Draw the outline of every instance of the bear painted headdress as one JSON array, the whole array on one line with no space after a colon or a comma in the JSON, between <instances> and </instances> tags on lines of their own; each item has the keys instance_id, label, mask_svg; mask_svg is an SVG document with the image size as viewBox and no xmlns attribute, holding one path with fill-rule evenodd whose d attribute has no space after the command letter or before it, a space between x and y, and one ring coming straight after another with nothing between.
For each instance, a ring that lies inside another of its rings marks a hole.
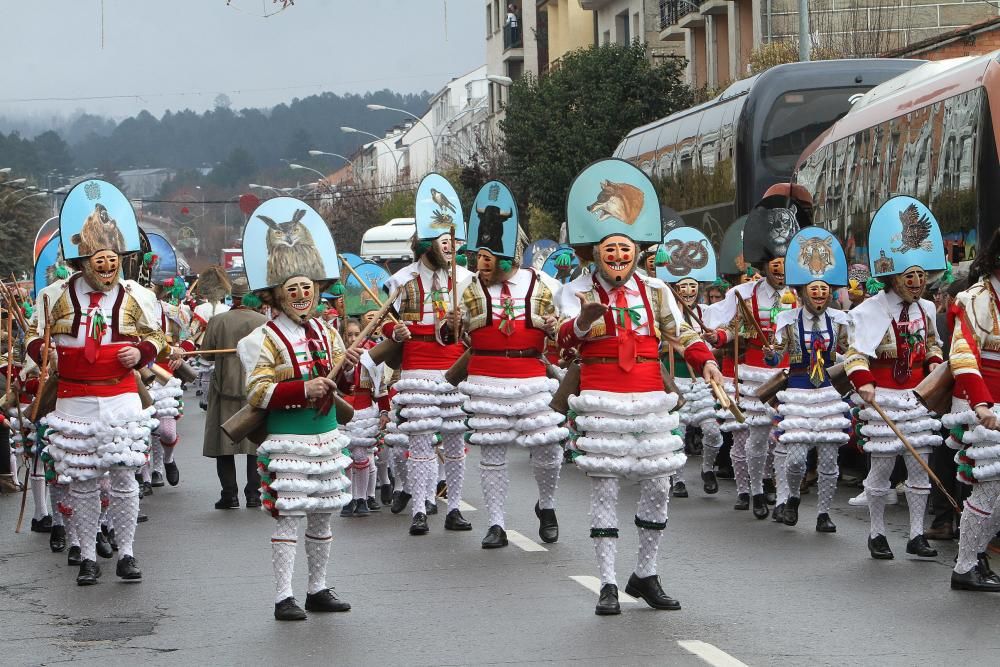
<instances>
[{"instance_id":1,"label":"bear painted headdress","mask_svg":"<svg viewBox=\"0 0 1000 667\"><path fill-rule=\"evenodd\" d=\"M336 247L330 231L322 217L305 202L289 197L277 197L263 202L250 216L243 233L244 268L251 291L256 292L280 285L293 276L305 276L319 283L337 280L341 276Z\"/></svg>"},{"instance_id":2,"label":"bear painted headdress","mask_svg":"<svg viewBox=\"0 0 1000 667\"><path fill-rule=\"evenodd\" d=\"M822 281L833 287L842 287L848 285L848 265L844 251L840 243L829 231L816 227L807 227L798 232L789 243L785 264L785 283L792 287L804 286L815 281Z\"/></svg>"},{"instance_id":3,"label":"bear painted headdress","mask_svg":"<svg viewBox=\"0 0 1000 667\"><path fill-rule=\"evenodd\" d=\"M466 241L466 228L464 214L461 202L455 189L445 177L433 171L422 179L417 189L415 205L415 216L416 236L419 241L430 241L449 234L453 227L457 242Z\"/></svg>"},{"instance_id":4,"label":"bear painted headdress","mask_svg":"<svg viewBox=\"0 0 1000 667\"><path fill-rule=\"evenodd\" d=\"M877 278L902 273L911 266L919 266L928 272L941 271L946 268L946 256L940 227L934 216L924 204L910 196L895 196L886 201L875 214L869 229L868 239L871 276Z\"/></svg>"},{"instance_id":5,"label":"bear painted headdress","mask_svg":"<svg viewBox=\"0 0 1000 667\"><path fill-rule=\"evenodd\" d=\"M60 210L59 229L64 259L69 260L89 257L102 250L111 250L121 255L140 251L140 236L135 213L130 202L120 190L109 182L93 179L81 182L72 188L67 195Z\"/></svg>"}]
</instances>

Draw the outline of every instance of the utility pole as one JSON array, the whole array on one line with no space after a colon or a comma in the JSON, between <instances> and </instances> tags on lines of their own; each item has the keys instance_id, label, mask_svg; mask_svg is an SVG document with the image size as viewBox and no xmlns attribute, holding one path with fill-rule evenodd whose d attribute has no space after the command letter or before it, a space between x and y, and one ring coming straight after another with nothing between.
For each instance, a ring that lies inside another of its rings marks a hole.
<instances>
[{"instance_id":1,"label":"utility pole","mask_svg":"<svg viewBox=\"0 0 1000 667\"><path fill-rule=\"evenodd\" d=\"M799 0L799 62L806 62L810 60L811 44L811 38L809 28L809 9L808 0Z\"/></svg>"}]
</instances>

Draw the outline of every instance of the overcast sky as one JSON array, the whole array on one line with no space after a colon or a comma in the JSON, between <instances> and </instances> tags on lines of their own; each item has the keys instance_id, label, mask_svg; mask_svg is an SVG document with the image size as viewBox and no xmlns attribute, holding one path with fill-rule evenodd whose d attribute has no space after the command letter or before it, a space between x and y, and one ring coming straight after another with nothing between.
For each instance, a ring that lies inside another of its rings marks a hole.
<instances>
[{"instance_id":1,"label":"overcast sky","mask_svg":"<svg viewBox=\"0 0 1000 667\"><path fill-rule=\"evenodd\" d=\"M145 108L158 116L166 109L208 109L219 92L228 94L235 108L267 106L321 92L362 92L387 88L402 92L436 91L449 80L485 63L483 3L472 0L298 0L286 10L263 19L262 14L280 10L280 5L268 0L197 0L0 0L0 116L60 111L68 115L78 108L121 117Z\"/></svg>"}]
</instances>

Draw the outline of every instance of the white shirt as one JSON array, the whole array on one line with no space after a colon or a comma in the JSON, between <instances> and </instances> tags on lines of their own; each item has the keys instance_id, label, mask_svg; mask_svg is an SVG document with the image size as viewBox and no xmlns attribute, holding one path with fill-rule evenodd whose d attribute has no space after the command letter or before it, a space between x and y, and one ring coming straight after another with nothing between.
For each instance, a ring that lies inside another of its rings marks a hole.
<instances>
[{"instance_id":1,"label":"white shirt","mask_svg":"<svg viewBox=\"0 0 1000 667\"><path fill-rule=\"evenodd\" d=\"M437 275L439 287L443 292L446 303L450 302L450 293L448 289L450 270L445 268L433 270L426 266L423 262L418 260L402 269L391 276L386 283L387 289L391 293L415 278L419 279L424 298L421 307L421 318L418 324L435 324L432 289L435 275ZM459 284L471 278L473 274L463 267L459 266L456 271L456 277ZM398 313L402 305L403 293L395 299L394 305Z\"/></svg>"},{"instance_id":2,"label":"white shirt","mask_svg":"<svg viewBox=\"0 0 1000 667\"><path fill-rule=\"evenodd\" d=\"M79 279L74 282L73 288L81 310L80 326L75 337L68 334L58 334L53 337L55 344L60 347L75 348L81 348L85 346L85 342L90 326L90 293L99 291L94 289L83 279ZM103 292L98 307L104 317L107 324L101 341L102 345L111 343L112 331L111 322L113 315L114 305L123 286L119 283L107 292Z\"/></svg>"},{"instance_id":3,"label":"white shirt","mask_svg":"<svg viewBox=\"0 0 1000 667\"><path fill-rule=\"evenodd\" d=\"M575 294L587 292L592 288L594 279L591 275L581 276L565 286L561 291L557 302L562 313L567 317L575 318L580 314L581 304ZM626 289L626 300L628 308L639 315L638 324L633 320L632 329L642 335L651 335L647 311L637 284L639 279L634 273L624 285ZM614 309L616 301L616 290L620 286L613 286L598 273L596 279L600 285L609 294L609 306ZM585 338L588 332L581 329L574 321L574 333L580 338ZM657 287L652 279L646 279L646 289ZM620 321L619 313L614 313L613 318L616 323Z\"/></svg>"}]
</instances>

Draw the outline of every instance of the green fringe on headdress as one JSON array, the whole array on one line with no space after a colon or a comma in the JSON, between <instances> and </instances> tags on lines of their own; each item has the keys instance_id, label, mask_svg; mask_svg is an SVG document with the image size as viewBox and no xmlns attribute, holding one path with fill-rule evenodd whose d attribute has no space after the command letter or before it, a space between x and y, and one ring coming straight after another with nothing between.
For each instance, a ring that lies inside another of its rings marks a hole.
<instances>
[{"instance_id":1,"label":"green fringe on headdress","mask_svg":"<svg viewBox=\"0 0 1000 667\"><path fill-rule=\"evenodd\" d=\"M571 254L567 252L563 252L555 258L555 265L558 267L568 267L572 265L572 258Z\"/></svg>"},{"instance_id":2,"label":"green fringe on headdress","mask_svg":"<svg viewBox=\"0 0 1000 667\"><path fill-rule=\"evenodd\" d=\"M26 319L30 320L32 318L34 311L33 307L30 301L24 301L22 305L22 309L23 309Z\"/></svg>"},{"instance_id":3,"label":"green fringe on headdress","mask_svg":"<svg viewBox=\"0 0 1000 667\"><path fill-rule=\"evenodd\" d=\"M866 280L865 285L865 290L869 296L877 294L880 291L885 288L885 284L880 281L875 277L871 277Z\"/></svg>"},{"instance_id":4,"label":"green fringe on headdress","mask_svg":"<svg viewBox=\"0 0 1000 667\"><path fill-rule=\"evenodd\" d=\"M261 307L262 302L258 295L252 293L248 293L242 297L241 302L243 306L247 308L254 309Z\"/></svg>"},{"instance_id":5,"label":"green fringe on headdress","mask_svg":"<svg viewBox=\"0 0 1000 667\"><path fill-rule=\"evenodd\" d=\"M722 289L723 291L727 291L731 288L731 284L722 277L717 277L713 282L711 286Z\"/></svg>"},{"instance_id":6,"label":"green fringe on headdress","mask_svg":"<svg viewBox=\"0 0 1000 667\"><path fill-rule=\"evenodd\" d=\"M501 271L504 273L510 272L513 268L513 264L512 260L506 259L501 259L498 264Z\"/></svg>"},{"instance_id":7,"label":"green fringe on headdress","mask_svg":"<svg viewBox=\"0 0 1000 667\"><path fill-rule=\"evenodd\" d=\"M56 278L60 279L64 279L69 277L70 273L68 267L61 264L56 267L55 272Z\"/></svg>"},{"instance_id":8,"label":"green fringe on headdress","mask_svg":"<svg viewBox=\"0 0 1000 667\"><path fill-rule=\"evenodd\" d=\"M339 297L345 295L345 289L343 283L338 281L331 286L329 292L336 297Z\"/></svg>"},{"instance_id":9,"label":"green fringe on headdress","mask_svg":"<svg viewBox=\"0 0 1000 667\"><path fill-rule=\"evenodd\" d=\"M941 285L949 285L953 283L955 279L953 272L953 266L951 262L947 260L946 264L946 268L941 278Z\"/></svg>"},{"instance_id":10,"label":"green fringe on headdress","mask_svg":"<svg viewBox=\"0 0 1000 667\"><path fill-rule=\"evenodd\" d=\"M416 245L416 254L419 256L427 252L431 249L431 241L427 240L419 240Z\"/></svg>"},{"instance_id":11,"label":"green fringe on headdress","mask_svg":"<svg viewBox=\"0 0 1000 667\"><path fill-rule=\"evenodd\" d=\"M670 257L665 248L661 246L658 249L655 256L655 261L654 259L656 265L665 265L670 262Z\"/></svg>"},{"instance_id":12,"label":"green fringe on headdress","mask_svg":"<svg viewBox=\"0 0 1000 667\"><path fill-rule=\"evenodd\" d=\"M747 266L745 273L747 277L754 277L756 273L755 269L751 266Z\"/></svg>"},{"instance_id":13,"label":"green fringe on headdress","mask_svg":"<svg viewBox=\"0 0 1000 667\"><path fill-rule=\"evenodd\" d=\"M455 260L457 265L465 267L468 263L467 252L467 246L468 245L464 244L457 249Z\"/></svg>"}]
</instances>

